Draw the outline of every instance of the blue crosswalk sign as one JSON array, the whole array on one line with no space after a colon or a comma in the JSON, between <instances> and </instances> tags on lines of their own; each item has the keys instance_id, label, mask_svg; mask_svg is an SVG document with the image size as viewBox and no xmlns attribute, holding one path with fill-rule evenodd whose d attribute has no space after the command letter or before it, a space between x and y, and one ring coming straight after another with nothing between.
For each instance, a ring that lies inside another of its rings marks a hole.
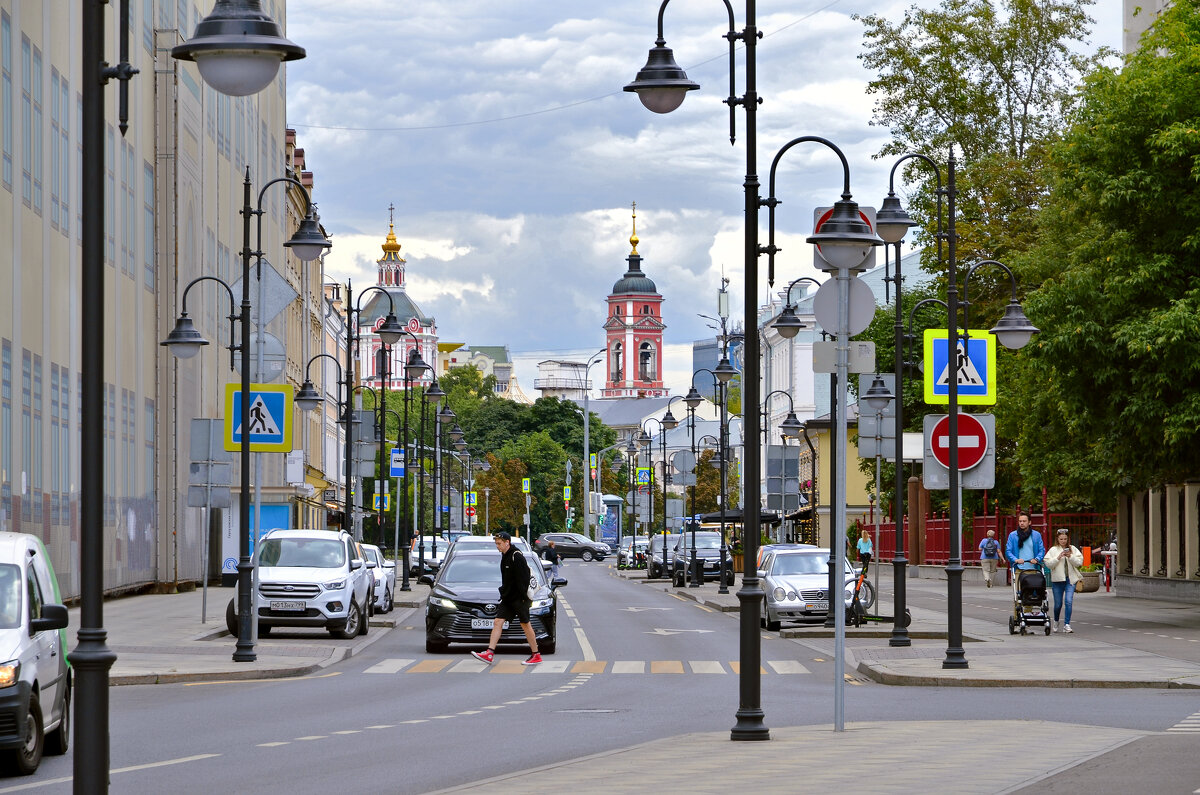
<instances>
[{"instance_id":1,"label":"blue crosswalk sign","mask_svg":"<svg viewBox=\"0 0 1200 795\"><path fill-rule=\"evenodd\" d=\"M959 338L957 348L957 394L959 405L994 405L997 401L996 336L990 332L971 330ZM925 402L929 404L949 404L949 348L947 330L927 329L924 334L925 368L924 372Z\"/></svg>"},{"instance_id":2,"label":"blue crosswalk sign","mask_svg":"<svg viewBox=\"0 0 1200 795\"><path fill-rule=\"evenodd\" d=\"M288 452L292 450L292 409L293 389L292 385L251 384L250 394L249 421L243 424L241 390L239 384L227 384L225 407L225 450L235 451L240 449L243 432L248 432L251 452Z\"/></svg>"}]
</instances>

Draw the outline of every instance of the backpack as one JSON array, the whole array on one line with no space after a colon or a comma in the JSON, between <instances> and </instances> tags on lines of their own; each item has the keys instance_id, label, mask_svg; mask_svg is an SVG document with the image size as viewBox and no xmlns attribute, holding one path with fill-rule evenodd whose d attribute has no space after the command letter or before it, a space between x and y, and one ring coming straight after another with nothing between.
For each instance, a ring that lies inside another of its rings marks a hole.
<instances>
[{"instance_id":1,"label":"backpack","mask_svg":"<svg viewBox=\"0 0 1200 795\"><path fill-rule=\"evenodd\" d=\"M997 554L998 550L998 542L995 538L985 540L984 551L989 556L993 556Z\"/></svg>"}]
</instances>

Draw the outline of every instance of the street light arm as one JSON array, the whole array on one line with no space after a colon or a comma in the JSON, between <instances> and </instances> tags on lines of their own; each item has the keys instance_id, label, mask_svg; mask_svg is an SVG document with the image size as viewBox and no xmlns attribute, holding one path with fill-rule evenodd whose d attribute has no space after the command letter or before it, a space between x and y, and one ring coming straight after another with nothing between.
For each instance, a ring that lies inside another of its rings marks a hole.
<instances>
[{"instance_id":1,"label":"street light arm","mask_svg":"<svg viewBox=\"0 0 1200 795\"><path fill-rule=\"evenodd\" d=\"M304 215L307 215L312 206L311 198L307 188L300 182L292 177L284 176L272 179L263 185L258 194L257 211L261 221L262 210L261 209L264 196L267 188L277 183L286 182L300 188L301 192L305 199Z\"/></svg>"},{"instance_id":2,"label":"street light arm","mask_svg":"<svg viewBox=\"0 0 1200 795\"><path fill-rule=\"evenodd\" d=\"M310 368L313 363L319 359L324 358L330 359L335 365L337 369L339 382L343 381L343 372L340 361L336 357L331 354L325 353L321 353L310 358L305 367L305 381L311 380Z\"/></svg>"},{"instance_id":3,"label":"street light arm","mask_svg":"<svg viewBox=\"0 0 1200 795\"><path fill-rule=\"evenodd\" d=\"M802 143L811 142L823 144L837 154L842 164L844 177L843 200L851 199L850 186L850 172L847 159L840 149L830 141L820 136L800 136L788 142L776 153L769 171L769 194L767 199L760 200L760 204L768 207L768 244L765 250L768 255L768 285L774 286L774 255L781 250L775 244L775 209L781 202L775 195L777 167L783 155L794 146Z\"/></svg>"},{"instance_id":4,"label":"street light arm","mask_svg":"<svg viewBox=\"0 0 1200 795\"><path fill-rule=\"evenodd\" d=\"M785 306L792 306L791 291L795 285L801 282L810 282L820 288L822 283L813 277L808 277L800 277L790 282L785 295Z\"/></svg>"}]
</instances>

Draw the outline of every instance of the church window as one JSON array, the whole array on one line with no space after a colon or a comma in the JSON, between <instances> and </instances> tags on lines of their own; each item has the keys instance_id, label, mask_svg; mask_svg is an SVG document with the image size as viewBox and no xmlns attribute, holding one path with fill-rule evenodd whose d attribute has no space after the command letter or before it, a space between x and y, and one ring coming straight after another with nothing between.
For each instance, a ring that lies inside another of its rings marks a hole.
<instances>
[{"instance_id":1,"label":"church window","mask_svg":"<svg viewBox=\"0 0 1200 795\"><path fill-rule=\"evenodd\" d=\"M650 342L643 342L639 348L639 378L643 381L652 381L656 380L656 358L654 348Z\"/></svg>"},{"instance_id":2,"label":"church window","mask_svg":"<svg viewBox=\"0 0 1200 795\"><path fill-rule=\"evenodd\" d=\"M612 375L611 380L615 382L622 380L622 347L621 343L615 343L612 349L611 371Z\"/></svg>"}]
</instances>

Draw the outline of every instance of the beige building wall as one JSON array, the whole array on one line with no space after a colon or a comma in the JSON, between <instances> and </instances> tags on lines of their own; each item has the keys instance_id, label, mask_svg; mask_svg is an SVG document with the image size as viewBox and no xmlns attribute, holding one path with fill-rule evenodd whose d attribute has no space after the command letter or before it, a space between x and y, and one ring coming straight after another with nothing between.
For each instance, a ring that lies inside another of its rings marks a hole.
<instances>
[{"instance_id":1,"label":"beige building wall","mask_svg":"<svg viewBox=\"0 0 1200 795\"><path fill-rule=\"evenodd\" d=\"M0 426L0 528L36 533L47 541L65 596L78 595L79 383L82 302L105 301L105 589L118 590L199 577L204 524L220 524L186 505L190 419L222 417L224 384L235 377L229 370L229 294L215 282L204 281L188 294L188 311L211 344L197 358L177 363L158 343L174 326L184 285L202 274L232 281L240 274L242 184L247 166L256 186L288 172L283 76L254 98L225 98L203 85L194 66L170 59L168 49L185 38L212 5L211 0L157 0L131 3L130 61L140 72L130 81L129 128L123 137L116 126L116 86L106 88L105 295L80 295L81 22L78 3L0 0L0 145L0 235L10 243L0 248ZM296 221L296 206L284 188L271 188L264 203L262 250L302 289L305 281L283 255L284 228ZM116 6L108 7L108 61L118 60ZM282 454L264 467L264 483L282 483ZM271 497L292 499L296 489L273 489ZM282 18L284 2L263 4ZM273 333L287 337L287 318ZM309 282L320 285L319 263ZM289 359L288 377L300 371Z\"/></svg>"}]
</instances>

